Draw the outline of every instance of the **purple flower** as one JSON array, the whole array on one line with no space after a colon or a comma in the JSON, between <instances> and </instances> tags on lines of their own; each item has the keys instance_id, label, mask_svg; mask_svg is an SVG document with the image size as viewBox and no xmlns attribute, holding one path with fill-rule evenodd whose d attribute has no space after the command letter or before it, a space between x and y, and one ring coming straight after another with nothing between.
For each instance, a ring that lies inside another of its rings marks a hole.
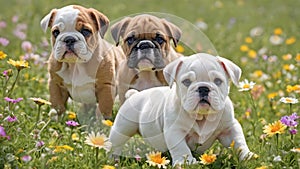
<instances>
[{"instance_id":1,"label":"purple flower","mask_svg":"<svg viewBox=\"0 0 300 169\"><path fill-rule=\"evenodd\" d=\"M4 119L7 120L9 122L13 122L17 121L17 117L15 116L10 116L10 115Z\"/></svg>"},{"instance_id":2,"label":"purple flower","mask_svg":"<svg viewBox=\"0 0 300 169\"><path fill-rule=\"evenodd\" d=\"M291 114L293 115L287 116L283 116L280 121L284 124L289 127L295 127L299 124L298 123L296 120L300 117L295 113Z\"/></svg>"},{"instance_id":3,"label":"purple flower","mask_svg":"<svg viewBox=\"0 0 300 169\"><path fill-rule=\"evenodd\" d=\"M294 135L297 134L297 129L291 129L289 130L290 134Z\"/></svg>"},{"instance_id":4,"label":"purple flower","mask_svg":"<svg viewBox=\"0 0 300 169\"><path fill-rule=\"evenodd\" d=\"M1 126L0 127L0 136L3 137L8 138L6 139L10 140L10 136L7 135L4 128Z\"/></svg>"},{"instance_id":5,"label":"purple flower","mask_svg":"<svg viewBox=\"0 0 300 169\"><path fill-rule=\"evenodd\" d=\"M9 40L5 38L1 37L0 38L0 44L5 47L6 46L9 44Z\"/></svg>"},{"instance_id":6,"label":"purple flower","mask_svg":"<svg viewBox=\"0 0 300 169\"><path fill-rule=\"evenodd\" d=\"M75 127L79 125L79 123L75 121L71 120L70 120L66 122L67 125L73 127Z\"/></svg>"},{"instance_id":7,"label":"purple flower","mask_svg":"<svg viewBox=\"0 0 300 169\"><path fill-rule=\"evenodd\" d=\"M7 25L5 21L0 21L0 29L3 28L5 28Z\"/></svg>"},{"instance_id":8,"label":"purple flower","mask_svg":"<svg viewBox=\"0 0 300 169\"><path fill-rule=\"evenodd\" d=\"M37 141L36 143L36 147L39 148L43 146L44 146L45 143L42 141Z\"/></svg>"},{"instance_id":9,"label":"purple flower","mask_svg":"<svg viewBox=\"0 0 300 169\"><path fill-rule=\"evenodd\" d=\"M31 42L27 41L23 41L21 45L21 48L26 52L31 53L32 51L32 47L33 49Z\"/></svg>"},{"instance_id":10,"label":"purple flower","mask_svg":"<svg viewBox=\"0 0 300 169\"><path fill-rule=\"evenodd\" d=\"M25 156L21 157L22 161L27 162L31 161L32 159L33 158L29 155L23 155Z\"/></svg>"},{"instance_id":11,"label":"purple flower","mask_svg":"<svg viewBox=\"0 0 300 169\"><path fill-rule=\"evenodd\" d=\"M5 97L4 100L6 100L8 102L14 103L14 104L19 102L23 100L23 98L12 99L12 98Z\"/></svg>"}]
</instances>

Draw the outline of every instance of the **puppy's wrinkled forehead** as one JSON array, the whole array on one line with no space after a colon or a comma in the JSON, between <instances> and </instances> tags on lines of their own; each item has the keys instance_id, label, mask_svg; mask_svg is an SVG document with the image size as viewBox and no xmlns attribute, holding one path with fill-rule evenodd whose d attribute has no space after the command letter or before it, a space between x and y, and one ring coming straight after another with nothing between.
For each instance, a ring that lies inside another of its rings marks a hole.
<instances>
[{"instance_id":1,"label":"puppy's wrinkled forehead","mask_svg":"<svg viewBox=\"0 0 300 169\"><path fill-rule=\"evenodd\" d=\"M70 29L74 29L76 22L76 20L80 12L80 10L76 9L72 6L67 6L60 9L58 9L54 19L53 27L57 27L61 30L59 31L64 31Z\"/></svg>"}]
</instances>

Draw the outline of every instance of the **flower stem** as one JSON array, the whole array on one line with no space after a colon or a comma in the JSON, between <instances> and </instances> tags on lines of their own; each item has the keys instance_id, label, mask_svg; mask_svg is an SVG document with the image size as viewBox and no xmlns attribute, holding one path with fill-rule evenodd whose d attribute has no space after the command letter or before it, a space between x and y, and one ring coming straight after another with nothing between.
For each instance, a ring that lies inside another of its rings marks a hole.
<instances>
[{"instance_id":1,"label":"flower stem","mask_svg":"<svg viewBox=\"0 0 300 169\"><path fill-rule=\"evenodd\" d=\"M12 93L18 79L20 72L20 70L18 70L17 73L15 80L12 85L12 86L8 92L7 97L9 97Z\"/></svg>"},{"instance_id":2,"label":"flower stem","mask_svg":"<svg viewBox=\"0 0 300 169\"><path fill-rule=\"evenodd\" d=\"M250 91L249 94L251 102L253 109L254 118L256 119L257 115L257 108L251 93Z\"/></svg>"},{"instance_id":3,"label":"flower stem","mask_svg":"<svg viewBox=\"0 0 300 169\"><path fill-rule=\"evenodd\" d=\"M40 115L41 105L38 105L38 112L35 124L33 127L33 129L35 129L37 125L40 118Z\"/></svg>"},{"instance_id":4,"label":"flower stem","mask_svg":"<svg viewBox=\"0 0 300 169\"><path fill-rule=\"evenodd\" d=\"M276 133L276 148L278 150L276 150L278 154L279 148L279 135L280 134Z\"/></svg>"},{"instance_id":5,"label":"flower stem","mask_svg":"<svg viewBox=\"0 0 300 169\"><path fill-rule=\"evenodd\" d=\"M97 168L98 156L99 152L99 148L96 148L95 162L94 166L96 166L93 168Z\"/></svg>"}]
</instances>

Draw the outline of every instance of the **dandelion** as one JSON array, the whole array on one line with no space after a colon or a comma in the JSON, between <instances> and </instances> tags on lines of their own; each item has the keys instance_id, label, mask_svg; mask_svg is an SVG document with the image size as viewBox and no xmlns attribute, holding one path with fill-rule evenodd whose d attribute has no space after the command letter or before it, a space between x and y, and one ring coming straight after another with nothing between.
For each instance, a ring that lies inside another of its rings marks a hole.
<instances>
[{"instance_id":1,"label":"dandelion","mask_svg":"<svg viewBox=\"0 0 300 169\"><path fill-rule=\"evenodd\" d=\"M21 60L17 61L10 59L9 58L9 62L8 60L7 63L17 68L18 72L19 71L25 68L30 68L30 67L27 61Z\"/></svg>"},{"instance_id":2,"label":"dandelion","mask_svg":"<svg viewBox=\"0 0 300 169\"><path fill-rule=\"evenodd\" d=\"M73 133L71 136L72 141L79 141L79 135L77 133Z\"/></svg>"},{"instance_id":3,"label":"dandelion","mask_svg":"<svg viewBox=\"0 0 300 169\"><path fill-rule=\"evenodd\" d=\"M300 153L300 148L294 148L290 150L290 151L298 153Z\"/></svg>"},{"instance_id":4,"label":"dandelion","mask_svg":"<svg viewBox=\"0 0 300 169\"><path fill-rule=\"evenodd\" d=\"M75 120L77 116L75 112L70 112L72 111L68 112L68 119L73 120L74 118Z\"/></svg>"},{"instance_id":5,"label":"dandelion","mask_svg":"<svg viewBox=\"0 0 300 169\"><path fill-rule=\"evenodd\" d=\"M75 127L79 125L79 123L75 121L71 120L67 121L66 124L70 127Z\"/></svg>"},{"instance_id":6,"label":"dandelion","mask_svg":"<svg viewBox=\"0 0 300 169\"><path fill-rule=\"evenodd\" d=\"M280 35L284 32L283 31L281 28L278 28L274 29L273 33L276 35Z\"/></svg>"},{"instance_id":7,"label":"dandelion","mask_svg":"<svg viewBox=\"0 0 300 169\"><path fill-rule=\"evenodd\" d=\"M257 52L254 50L249 50L248 52L248 56L253 59L255 59L257 56Z\"/></svg>"},{"instance_id":8,"label":"dandelion","mask_svg":"<svg viewBox=\"0 0 300 169\"><path fill-rule=\"evenodd\" d=\"M240 51L245 52L249 51L249 47L246 45L241 45L240 47Z\"/></svg>"},{"instance_id":9,"label":"dandelion","mask_svg":"<svg viewBox=\"0 0 300 169\"><path fill-rule=\"evenodd\" d=\"M245 39L245 43L251 44L253 41L254 40L250 37L246 37Z\"/></svg>"},{"instance_id":10,"label":"dandelion","mask_svg":"<svg viewBox=\"0 0 300 169\"><path fill-rule=\"evenodd\" d=\"M283 97L278 101L289 104L294 104L298 103L298 99L290 97Z\"/></svg>"},{"instance_id":11,"label":"dandelion","mask_svg":"<svg viewBox=\"0 0 300 169\"><path fill-rule=\"evenodd\" d=\"M54 153L59 152L65 152L66 150L71 151L73 151L75 149L67 145L63 145L61 146L49 146L50 148L54 148L53 152L56 152Z\"/></svg>"},{"instance_id":12,"label":"dandelion","mask_svg":"<svg viewBox=\"0 0 300 169\"><path fill-rule=\"evenodd\" d=\"M40 98L32 98L34 97L30 98L29 99L34 101L37 105L41 106L47 104L45 105L50 105L52 104L48 101Z\"/></svg>"},{"instance_id":13,"label":"dandelion","mask_svg":"<svg viewBox=\"0 0 300 169\"><path fill-rule=\"evenodd\" d=\"M248 91L252 89L253 89L253 88L256 83L252 82L253 81L249 82L246 78L244 81L240 82L238 86L239 86L240 90L239 88L239 91Z\"/></svg>"},{"instance_id":14,"label":"dandelion","mask_svg":"<svg viewBox=\"0 0 300 169\"><path fill-rule=\"evenodd\" d=\"M169 159L168 161L166 157L162 157L161 154L161 152L151 152L147 154L146 153L147 160L146 162L151 166L155 166L153 167L157 166L159 168L166 168L166 165L168 165L170 161Z\"/></svg>"},{"instance_id":15,"label":"dandelion","mask_svg":"<svg viewBox=\"0 0 300 169\"><path fill-rule=\"evenodd\" d=\"M284 133L287 126L283 124L280 120L277 121L271 124L266 125L262 128L265 129L262 131L266 134L267 134L268 137L271 137L276 134L282 134Z\"/></svg>"},{"instance_id":16,"label":"dandelion","mask_svg":"<svg viewBox=\"0 0 300 169\"><path fill-rule=\"evenodd\" d=\"M19 102L23 100L23 98L11 99L13 98L5 97L4 100L6 101L14 104Z\"/></svg>"},{"instance_id":17,"label":"dandelion","mask_svg":"<svg viewBox=\"0 0 300 169\"><path fill-rule=\"evenodd\" d=\"M285 43L288 45L294 44L296 42L296 38L295 37L291 37L287 39L286 39Z\"/></svg>"},{"instance_id":18,"label":"dandelion","mask_svg":"<svg viewBox=\"0 0 300 169\"><path fill-rule=\"evenodd\" d=\"M297 54L295 58L296 61L299 62L300 62L300 53L297 53Z\"/></svg>"},{"instance_id":19,"label":"dandelion","mask_svg":"<svg viewBox=\"0 0 300 169\"><path fill-rule=\"evenodd\" d=\"M111 127L113 124L114 123L110 120L102 120L102 124L107 125L105 126Z\"/></svg>"},{"instance_id":20,"label":"dandelion","mask_svg":"<svg viewBox=\"0 0 300 169\"><path fill-rule=\"evenodd\" d=\"M108 165L104 165L102 169L115 169L115 167L113 166Z\"/></svg>"},{"instance_id":21,"label":"dandelion","mask_svg":"<svg viewBox=\"0 0 300 169\"><path fill-rule=\"evenodd\" d=\"M7 56L7 54L6 54L2 51L0 49L0 59L5 59Z\"/></svg>"},{"instance_id":22,"label":"dandelion","mask_svg":"<svg viewBox=\"0 0 300 169\"><path fill-rule=\"evenodd\" d=\"M214 163L216 159L216 155L214 154L209 154L211 155L204 153L206 154L201 155L200 159L200 163L205 164L203 165L208 165L213 163L213 161Z\"/></svg>"},{"instance_id":23,"label":"dandelion","mask_svg":"<svg viewBox=\"0 0 300 169\"><path fill-rule=\"evenodd\" d=\"M183 53L185 50L183 46L181 45L177 45L176 47L176 51L179 53Z\"/></svg>"},{"instance_id":24,"label":"dandelion","mask_svg":"<svg viewBox=\"0 0 300 169\"><path fill-rule=\"evenodd\" d=\"M102 148L107 151L110 151L111 147L111 142L109 142L107 137L103 134L100 134L98 131L96 134L92 131L89 135L84 138L86 138L85 143L86 144L99 149L103 149Z\"/></svg>"}]
</instances>

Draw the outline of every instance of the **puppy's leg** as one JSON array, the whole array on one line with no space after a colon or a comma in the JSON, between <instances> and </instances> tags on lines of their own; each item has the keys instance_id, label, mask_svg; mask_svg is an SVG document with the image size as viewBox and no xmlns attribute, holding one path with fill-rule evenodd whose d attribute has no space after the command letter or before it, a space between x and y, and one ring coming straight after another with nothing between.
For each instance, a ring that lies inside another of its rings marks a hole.
<instances>
[{"instance_id":1,"label":"puppy's leg","mask_svg":"<svg viewBox=\"0 0 300 169\"><path fill-rule=\"evenodd\" d=\"M113 85L109 84L102 84L96 87L98 88L96 89L97 93L96 93L98 101L98 110L96 116L99 117L101 116L100 111L104 117L104 119L111 119L112 117L112 112L114 101L115 95L115 91Z\"/></svg>"},{"instance_id":2,"label":"puppy's leg","mask_svg":"<svg viewBox=\"0 0 300 169\"><path fill-rule=\"evenodd\" d=\"M251 158L253 154L249 149L246 143L246 142L241 125L239 123L235 118L231 127L222 132L220 136L218 138L222 145L226 147L229 147L233 140L234 142L234 148L240 150L239 159L242 160L246 158Z\"/></svg>"},{"instance_id":3,"label":"puppy's leg","mask_svg":"<svg viewBox=\"0 0 300 169\"><path fill-rule=\"evenodd\" d=\"M69 96L67 89L60 87L59 84L51 79L50 79L48 84L49 86L50 99L49 100L51 103L51 107L55 109L58 113L58 115L60 115L66 111L66 103Z\"/></svg>"}]
</instances>

